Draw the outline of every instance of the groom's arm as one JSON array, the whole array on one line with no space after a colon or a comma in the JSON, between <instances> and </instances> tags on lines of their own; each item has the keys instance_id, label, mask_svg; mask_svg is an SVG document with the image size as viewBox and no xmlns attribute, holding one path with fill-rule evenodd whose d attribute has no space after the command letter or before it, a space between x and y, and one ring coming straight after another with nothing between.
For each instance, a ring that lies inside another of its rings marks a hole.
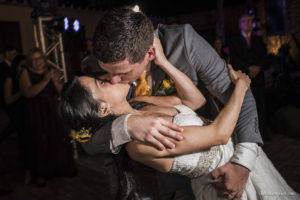
<instances>
[{"instance_id":1,"label":"groom's arm","mask_svg":"<svg viewBox=\"0 0 300 200\"><path fill-rule=\"evenodd\" d=\"M83 148L88 154L93 155L101 153L111 153L110 145L111 137L111 130L113 121L107 123L95 132L91 138L86 142L81 144Z\"/></svg>"},{"instance_id":2,"label":"groom's arm","mask_svg":"<svg viewBox=\"0 0 300 200\"><path fill-rule=\"evenodd\" d=\"M96 131L93 135L91 139L85 143L81 143L85 151L89 154L93 155L101 153L111 153L115 154L119 153L120 149L121 149L122 145L132 140L127 130L127 122L130 115L123 115L112 121L111 121L107 123Z\"/></svg>"},{"instance_id":3,"label":"groom's arm","mask_svg":"<svg viewBox=\"0 0 300 200\"><path fill-rule=\"evenodd\" d=\"M236 144L236 149L232 158L231 162L218 169L218 172L213 175L225 175L225 180L221 186L217 188L219 195L230 190L234 191L234 195L238 197L242 193L249 175L249 173L252 168L259 153L257 150L257 144L263 144L263 142L258 127L258 117L254 98L250 89L249 89L246 94L238 121L235 130L234 139ZM184 31L187 55L191 66L193 66L197 72L198 78L203 82L205 86L220 102L225 103L228 99L232 92L233 85L232 85L225 62L220 58L212 47L200 36L195 32L191 26L186 25Z\"/></svg>"},{"instance_id":4,"label":"groom's arm","mask_svg":"<svg viewBox=\"0 0 300 200\"><path fill-rule=\"evenodd\" d=\"M205 86L210 92L214 96L223 104L227 102L233 90L233 85L229 76L228 70L225 61L221 59L212 47L199 35L195 32L191 26L186 25L184 29L185 40L186 46L186 54L190 65L197 74L198 78ZM235 129L235 134L234 138L236 143L242 143L247 142L252 143L263 144L263 143L258 127L258 118L255 100L250 89L248 89L243 104L237 125Z\"/></svg>"},{"instance_id":5,"label":"groom's arm","mask_svg":"<svg viewBox=\"0 0 300 200\"><path fill-rule=\"evenodd\" d=\"M160 114L153 114L149 115L124 115L119 117L112 122L107 123L94 133L91 139L87 142L82 144L84 149L90 154L107 153L111 153L118 154L122 146L122 145L134 139L138 141L147 143L151 144L157 148L162 150L166 148L174 148L175 146L171 141L165 138L170 137L178 141L182 139L181 133L183 130L181 127L166 120L161 117L160 118Z\"/></svg>"}]
</instances>

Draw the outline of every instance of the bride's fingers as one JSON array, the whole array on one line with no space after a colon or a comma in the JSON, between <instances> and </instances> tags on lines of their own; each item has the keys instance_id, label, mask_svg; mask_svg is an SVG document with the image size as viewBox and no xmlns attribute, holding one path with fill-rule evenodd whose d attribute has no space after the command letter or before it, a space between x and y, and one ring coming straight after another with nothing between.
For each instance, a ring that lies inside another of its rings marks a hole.
<instances>
[{"instance_id":1,"label":"bride's fingers","mask_svg":"<svg viewBox=\"0 0 300 200\"><path fill-rule=\"evenodd\" d=\"M238 78L237 73L233 68L231 64L229 64L227 65L230 78L233 83L235 83L235 82L237 79Z\"/></svg>"}]
</instances>

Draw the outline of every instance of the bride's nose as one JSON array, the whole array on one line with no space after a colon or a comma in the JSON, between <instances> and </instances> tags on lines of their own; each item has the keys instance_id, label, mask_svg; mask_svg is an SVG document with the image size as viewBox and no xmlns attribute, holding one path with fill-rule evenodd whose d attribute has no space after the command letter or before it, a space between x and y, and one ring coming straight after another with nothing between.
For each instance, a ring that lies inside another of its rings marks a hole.
<instances>
[{"instance_id":1,"label":"bride's nose","mask_svg":"<svg viewBox=\"0 0 300 200\"><path fill-rule=\"evenodd\" d=\"M114 75L116 76L112 76L110 80L111 84L116 84L120 82L121 82L121 78L120 75Z\"/></svg>"}]
</instances>

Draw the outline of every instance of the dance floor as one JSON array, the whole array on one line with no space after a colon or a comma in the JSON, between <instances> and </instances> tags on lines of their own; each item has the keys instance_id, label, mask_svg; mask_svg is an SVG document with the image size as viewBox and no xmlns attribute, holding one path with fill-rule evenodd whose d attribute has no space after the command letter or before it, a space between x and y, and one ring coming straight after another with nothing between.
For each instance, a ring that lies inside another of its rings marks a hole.
<instances>
[{"instance_id":1,"label":"dance floor","mask_svg":"<svg viewBox=\"0 0 300 200\"><path fill-rule=\"evenodd\" d=\"M17 137L13 134L0 143L0 199L3 200L83 200L90 200L109 199L107 185L103 177L103 164L101 156L89 156L83 152L79 151L79 158L76 160L78 169L78 175L72 178L54 178L48 181L47 185L44 187L38 187L34 184L30 185L24 185L24 173L19 169L17 161ZM264 149L267 154L273 162L275 166L286 180L290 186L298 192L300 192L300 140L296 140L286 136L277 134L272 136L272 140L265 142ZM179 200L187 199L179 193L176 199Z\"/></svg>"}]
</instances>

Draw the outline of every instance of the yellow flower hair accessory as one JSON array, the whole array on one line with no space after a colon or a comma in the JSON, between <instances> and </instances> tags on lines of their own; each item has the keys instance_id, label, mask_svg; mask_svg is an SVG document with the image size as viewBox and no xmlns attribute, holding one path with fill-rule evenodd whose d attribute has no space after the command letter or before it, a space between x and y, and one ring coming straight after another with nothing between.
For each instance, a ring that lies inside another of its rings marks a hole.
<instances>
[{"instance_id":1,"label":"yellow flower hair accessory","mask_svg":"<svg viewBox=\"0 0 300 200\"><path fill-rule=\"evenodd\" d=\"M167 89L175 86L175 82L170 78L168 79L164 79L163 81L160 89Z\"/></svg>"},{"instance_id":2,"label":"yellow flower hair accessory","mask_svg":"<svg viewBox=\"0 0 300 200\"><path fill-rule=\"evenodd\" d=\"M92 136L91 132L90 134L91 128L87 129L85 129L84 127L79 130L80 131L71 130L71 134L72 138L81 143L84 143L88 141Z\"/></svg>"}]
</instances>

